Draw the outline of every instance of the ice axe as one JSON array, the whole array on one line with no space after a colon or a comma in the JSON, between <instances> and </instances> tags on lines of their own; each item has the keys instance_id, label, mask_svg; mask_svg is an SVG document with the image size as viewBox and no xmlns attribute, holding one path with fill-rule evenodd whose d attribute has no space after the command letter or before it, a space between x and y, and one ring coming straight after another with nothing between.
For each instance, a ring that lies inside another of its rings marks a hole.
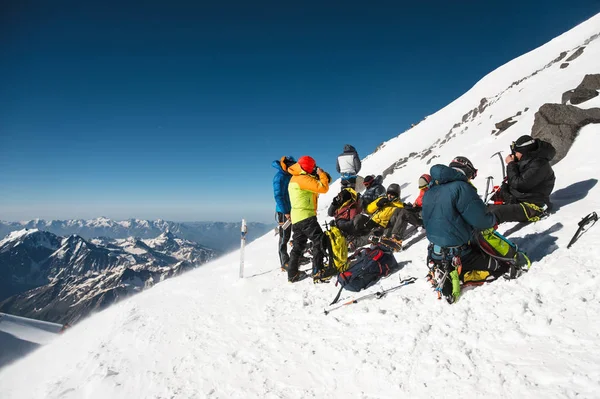
<instances>
[{"instance_id":1,"label":"ice axe","mask_svg":"<svg viewBox=\"0 0 600 399\"><path fill-rule=\"evenodd\" d=\"M275 235L276 236L280 234L280 231L283 231L287 229L291 224L291 219L287 219L283 225L280 225L274 228L275 232L274 236Z\"/></svg>"},{"instance_id":2,"label":"ice axe","mask_svg":"<svg viewBox=\"0 0 600 399\"><path fill-rule=\"evenodd\" d=\"M485 179L487 179L485 193L483 200L485 204L486 203L487 205L488 200L488 196L490 192L489 190L491 181L493 182L493 176L489 176ZM492 185L491 184L493 191L493 183Z\"/></svg>"},{"instance_id":3,"label":"ice axe","mask_svg":"<svg viewBox=\"0 0 600 399\"><path fill-rule=\"evenodd\" d=\"M567 250L576 242L581 235L595 224L598 220L598 216L596 212L592 212L583 218L578 224L579 227L575 234L567 246ZM590 223L593 223L586 229L585 227Z\"/></svg>"},{"instance_id":4,"label":"ice axe","mask_svg":"<svg viewBox=\"0 0 600 399\"><path fill-rule=\"evenodd\" d=\"M495 153L489 158L492 158L497 155L498 155L501 164L502 170L503 179L507 178L506 177L506 171L504 161L502 157L502 153L503 152L499 151Z\"/></svg>"}]
</instances>

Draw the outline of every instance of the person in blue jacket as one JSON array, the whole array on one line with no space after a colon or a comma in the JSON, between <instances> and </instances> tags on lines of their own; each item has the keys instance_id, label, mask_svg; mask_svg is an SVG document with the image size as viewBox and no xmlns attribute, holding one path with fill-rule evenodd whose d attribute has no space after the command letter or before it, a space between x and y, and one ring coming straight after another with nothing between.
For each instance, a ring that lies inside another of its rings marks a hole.
<instances>
[{"instance_id":1,"label":"person in blue jacket","mask_svg":"<svg viewBox=\"0 0 600 399\"><path fill-rule=\"evenodd\" d=\"M431 167L430 173L432 180L429 190L423 195L422 217L428 240L431 242L430 257L440 260L445 258L458 256L462 264L461 270L452 270L449 274L449 278L443 288L443 293L451 303L460 296L460 283L468 272L477 271L477 275L484 280L493 280L509 271L508 263L499 261L482 250L476 243L476 234L484 230L492 231L497 222L495 215L487 210L485 204L479 197L475 188L469 181L477 176L477 170L470 161L465 157L458 156L447 166L439 164Z\"/></svg>"},{"instance_id":2,"label":"person in blue jacket","mask_svg":"<svg viewBox=\"0 0 600 399\"><path fill-rule=\"evenodd\" d=\"M279 160L274 160L272 165L277 171L273 179L273 184L274 196L276 204L276 219L279 226L279 244L278 242L280 264L283 271L287 270L290 257L287 250L287 245L291 237L292 227L290 222L285 229L284 226L285 222L290 220L291 204L288 190L288 186L292 175L286 170L297 162L293 156L284 156Z\"/></svg>"}]
</instances>

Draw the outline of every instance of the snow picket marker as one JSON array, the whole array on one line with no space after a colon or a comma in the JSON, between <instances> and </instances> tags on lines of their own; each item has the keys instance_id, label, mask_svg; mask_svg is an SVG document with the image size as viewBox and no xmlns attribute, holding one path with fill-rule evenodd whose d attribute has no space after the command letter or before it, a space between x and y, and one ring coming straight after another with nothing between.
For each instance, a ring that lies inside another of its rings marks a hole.
<instances>
[{"instance_id":1,"label":"snow picket marker","mask_svg":"<svg viewBox=\"0 0 600 399\"><path fill-rule=\"evenodd\" d=\"M240 258L239 278L243 278L244 274L244 253L246 241L247 227L245 219L242 219L241 232L240 256Z\"/></svg>"},{"instance_id":2,"label":"snow picket marker","mask_svg":"<svg viewBox=\"0 0 600 399\"><path fill-rule=\"evenodd\" d=\"M400 280L400 284L396 286L386 289L372 293L364 295L360 297L351 299L345 302L340 303L323 310L326 316L331 312L338 309L348 305L355 304L362 301L375 298L376 299L381 299L390 292L397 290L404 286L414 283L418 279L415 277L410 277L405 279Z\"/></svg>"}]
</instances>

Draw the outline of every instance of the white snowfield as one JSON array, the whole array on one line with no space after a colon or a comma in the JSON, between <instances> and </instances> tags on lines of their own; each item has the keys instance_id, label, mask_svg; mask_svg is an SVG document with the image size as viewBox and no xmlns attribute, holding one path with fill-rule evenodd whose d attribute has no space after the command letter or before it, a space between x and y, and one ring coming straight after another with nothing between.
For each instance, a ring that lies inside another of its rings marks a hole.
<instances>
[{"instance_id":1,"label":"white snowfield","mask_svg":"<svg viewBox=\"0 0 600 399\"><path fill-rule=\"evenodd\" d=\"M87 319L26 358L0 371L1 398L329 398L600 398L600 248L600 225L591 227L570 249L566 248L581 218L592 211L600 211L598 142L600 124L584 127L567 157L554 167L557 178L553 200L559 210L548 218L509 235L535 261L529 273L514 281L503 280L467 291L455 305L439 301L424 278L427 240L422 240L395 256L405 267L365 292L396 286L400 277L416 276L419 280L382 298L348 305L325 316L323 310L337 293L334 284L288 283L278 266L276 240L271 232L247 246L245 279L238 279L239 253L229 254L185 275L164 282ZM384 181L403 184L403 196L412 201L417 194L417 178L437 162L446 164L456 155L468 156L480 170L475 183L482 194L487 175L501 181L499 159L489 157L499 149L508 155L510 142L530 132L534 114L544 102L560 102L562 93L577 86L585 74L599 73L600 38L587 44L583 54L563 70L558 62L542 70L564 50L571 53L600 30L600 14L551 42L503 66L484 78L469 92L364 160L361 175L377 173L412 152L421 153L442 137L486 96L490 107L455 130L458 135L422 159L415 157ZM519 122L498 136L490 135L495 123L521 111ZM319 210L327 207L340 186L337 181L328 194L321 196ZM511 83L542 69L536 74L509 89ZM508 232L515 224L500 225L500 232ZM425 162L435 155L439 156L428 166Z\"/></svg>"},{"instance_id":2,"label":"white snowfield","mask_svg":"<svg viewBox=\"0 0 600 399\"><path fill-rule=\"evenodd\" d=\"M21 358L39 346L51 342L64 327L60 324L52 323L0 313L0 369L15 360Z\"/></svg>"}]
</instances>

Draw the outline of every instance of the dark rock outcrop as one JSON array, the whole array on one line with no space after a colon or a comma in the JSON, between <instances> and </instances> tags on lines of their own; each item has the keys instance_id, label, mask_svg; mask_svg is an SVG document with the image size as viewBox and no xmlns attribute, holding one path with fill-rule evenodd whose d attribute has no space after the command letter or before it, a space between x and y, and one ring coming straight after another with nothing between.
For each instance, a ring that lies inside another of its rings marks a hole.
<instances>
[{"instance_id":1,"label":"dark rock outcrop","mask_svg":"<svg viewBox=\"0 0 600 399\"><path fill-rule=\"evenodd\" d=\"M563 105L570 101L574 105L580 104L588 100L598 96L598 90L600 90L600 74L590 74L585 76L580 84L574 89L563 93L561 101Z\"/></svg>"},{"instance_id":2,"label":"dark rock outcrop","mask_svg":"<svg viewBox=\"0 0 600 399\"><path fill-rule=\"evenodd\" d=\"M565 157L573 143L581 127L591 123L600 123L600 108L582 109L571 105L553 104L543 104L535 115L531 135L532 137L541 139L549 142L556 148L556 155L550 164L555 164Z\"/></svg>"},{"instance_id":3,"label":"dark rock outcrop","mask_svg":"<svg viewBox=\"0 0 600 399\"><path fill-rule=\"evenodd\" d=\"M567 62L570 62L574 60L584 53L585 46L581 47L579 47L573 54L566 59Z\"/></svg>"},{"instance_id":4,"label":"dark rock outcrop","mask_svg":"<svg viewBox=\"0 0 600 399\"><path fill-rule=\"evenodd\" d=\"M513 118L512 116L510 117L505 119L495 124L495 127L499 130L499 134L500 133L504 131L516 123L518 122L511 119Z\"/></svg>"}]
</instances>

